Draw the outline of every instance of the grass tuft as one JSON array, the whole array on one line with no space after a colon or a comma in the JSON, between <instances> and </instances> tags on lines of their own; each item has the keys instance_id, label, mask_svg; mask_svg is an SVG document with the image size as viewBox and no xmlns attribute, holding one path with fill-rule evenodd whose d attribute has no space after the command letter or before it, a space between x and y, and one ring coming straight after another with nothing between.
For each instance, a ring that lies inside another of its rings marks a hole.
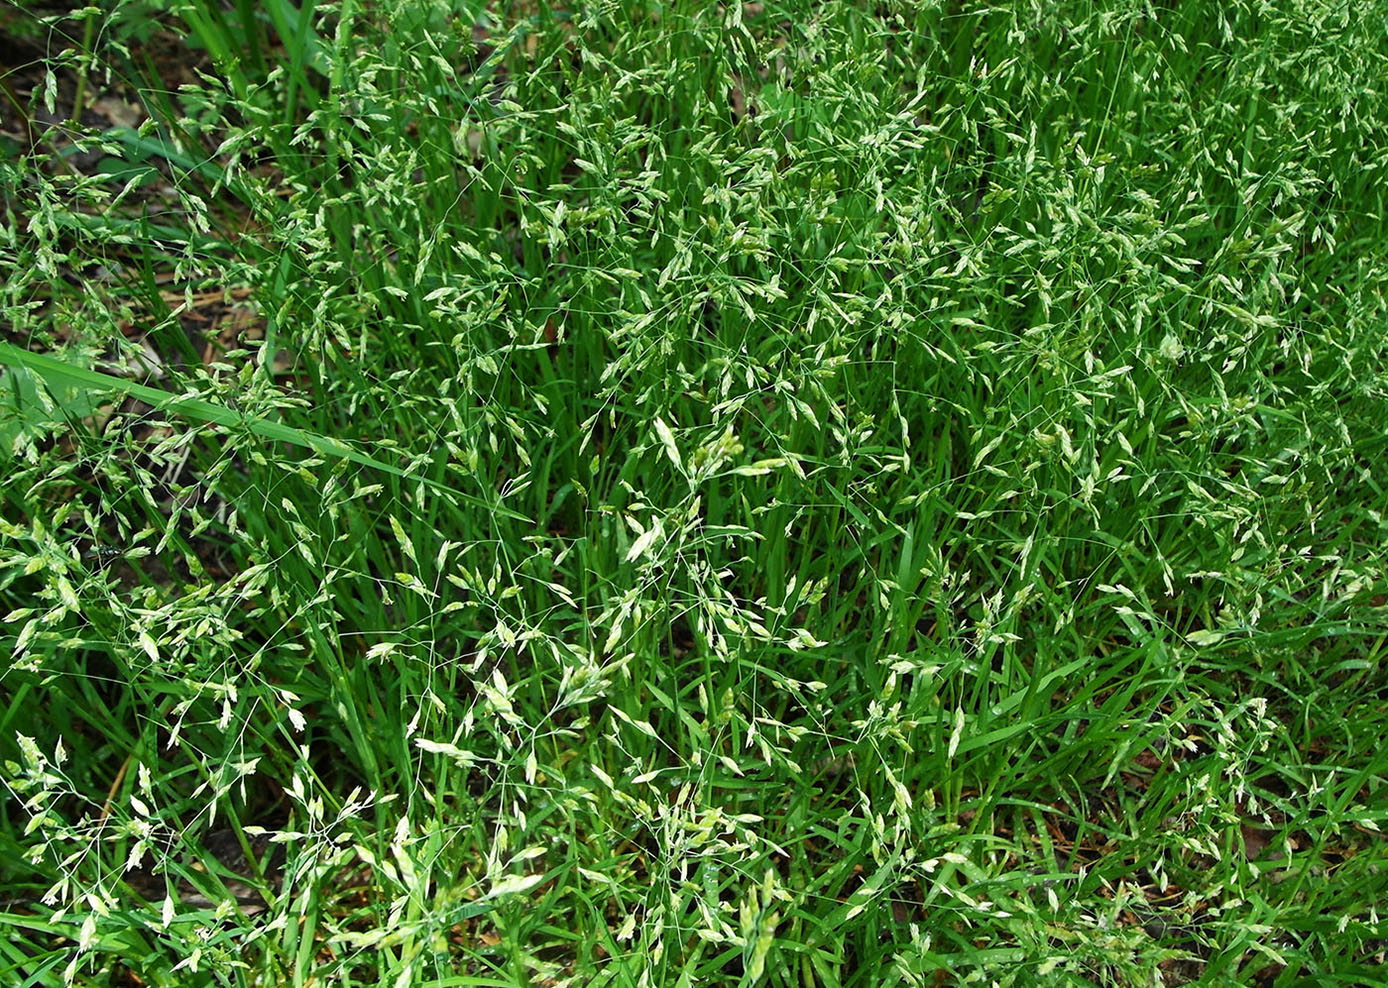
<instances>
[{"instance_id":1,"label":"grass tuft","mask_svg":"<svg viewBox=\"0 0 1388 988\"><path fill-rule=\"evenodd\" d=\"M1386 8L1314 4L592 3L559 10L524 0L313 3L133 0L64 14L26 4L0 15L0 34L21 58L0 92L0 365L0 649L0 983L40 986L505 985L1368 984L1383 965L1388 508L1382 470L1388 355Z\"/></svg>"}]
</instances>

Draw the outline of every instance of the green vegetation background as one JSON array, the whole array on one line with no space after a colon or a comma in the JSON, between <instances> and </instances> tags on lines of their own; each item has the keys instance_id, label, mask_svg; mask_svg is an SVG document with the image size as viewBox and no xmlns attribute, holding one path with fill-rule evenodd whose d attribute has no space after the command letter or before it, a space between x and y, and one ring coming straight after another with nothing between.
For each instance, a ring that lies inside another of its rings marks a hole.
<instances>
[{"instance_id":1,"label":"green vegetation background","mask_svg":"<svg viewBox=\"0 0 1388 988\"><path fill-rule=\"evenodd\" d=\"M497 985L1368 984L1384 960L1385 503L1388 9L1378 3L597 3L564 10L528 2L148 2L69 13L21 6L3 21L16 51L39 52L8 76L0 181L4 375L0 710L0 981L28 985ZM206 838L258 827L284 849L244 870L257 906L232 898ZM126 123L72 113L99 97L140 108Z\"/></svg>"}]
</instances>

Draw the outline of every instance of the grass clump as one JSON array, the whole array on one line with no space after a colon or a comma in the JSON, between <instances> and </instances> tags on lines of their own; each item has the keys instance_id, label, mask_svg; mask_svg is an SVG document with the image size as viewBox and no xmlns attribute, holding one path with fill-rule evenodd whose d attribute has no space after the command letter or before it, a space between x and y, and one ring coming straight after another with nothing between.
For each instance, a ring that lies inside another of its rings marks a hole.
<instances>
[{"instance_id":1,"label":"grass clump","mask_svg":"<svg viewBox=\"0 0 1388 988\"><path fill-rule=\"evenodd\" d=\"M70 17L29 7L0 22L18 50L44 51L11 75L0 178L5 448L0 584L8 665L0 676L1 980L32 985L723 985L1369 983L1384 959L1385 499L1382 476L1385 342L1385 10L1290 3L1181 4L649 3L553 9L528 2L219 3L143 0Z\"/></svg>"}]
</instances>

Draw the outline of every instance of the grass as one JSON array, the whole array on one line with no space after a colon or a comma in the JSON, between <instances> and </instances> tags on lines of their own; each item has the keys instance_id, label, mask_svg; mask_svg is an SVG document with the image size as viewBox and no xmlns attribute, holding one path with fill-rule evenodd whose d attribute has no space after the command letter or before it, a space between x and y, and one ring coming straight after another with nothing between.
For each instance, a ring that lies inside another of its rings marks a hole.
<instances>
[{"instance_id":1,"label":"grass","mask_svg":"<svg viewBox=\"0 0 1388 988\"><path fill-rule=\"evenodd\" d=\"M1388 540L1383 470L1388 263L1387 7L1315 4L595 3L562 10L528 2L386 0L335 5L138 0L68 18L26 4L0 21L16 50L42 51L8 78L0 176L5 474L0 549L4 666L0 671L0 982L30 986L499 985L1373 984L1384 963ZM239 905L207 838L229 830L255 863L236 868L261 907ZM125 125L82 115L99 94L141 108Z\"/></svg>"}]
</instances>

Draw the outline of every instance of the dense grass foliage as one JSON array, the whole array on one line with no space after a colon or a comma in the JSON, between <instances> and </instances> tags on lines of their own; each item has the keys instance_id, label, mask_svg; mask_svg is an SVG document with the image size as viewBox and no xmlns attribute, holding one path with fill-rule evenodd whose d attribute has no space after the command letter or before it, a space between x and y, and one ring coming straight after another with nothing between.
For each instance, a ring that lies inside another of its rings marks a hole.
<instances>
[{"instance_id":1,"label":"dense grass foliage","mask_svg":"<svg viewBox=\"0 0 1388 988\"><path fill-rule=\"evenodd\" d=\"M0 25L43 57L7 87L0 177L5 471L0 549L0 886L0 982L9 985L509 985L1366 984L1384 960L1388 567L1384 455L1388 386L1388 8L1376 3L605 3L383 0L334 4L142 0L60 15L27 5ZM124 124L81 115L100 94L140 106ZM212 854L228 833L254 863Z\"/></svg>"}]
</instances>

